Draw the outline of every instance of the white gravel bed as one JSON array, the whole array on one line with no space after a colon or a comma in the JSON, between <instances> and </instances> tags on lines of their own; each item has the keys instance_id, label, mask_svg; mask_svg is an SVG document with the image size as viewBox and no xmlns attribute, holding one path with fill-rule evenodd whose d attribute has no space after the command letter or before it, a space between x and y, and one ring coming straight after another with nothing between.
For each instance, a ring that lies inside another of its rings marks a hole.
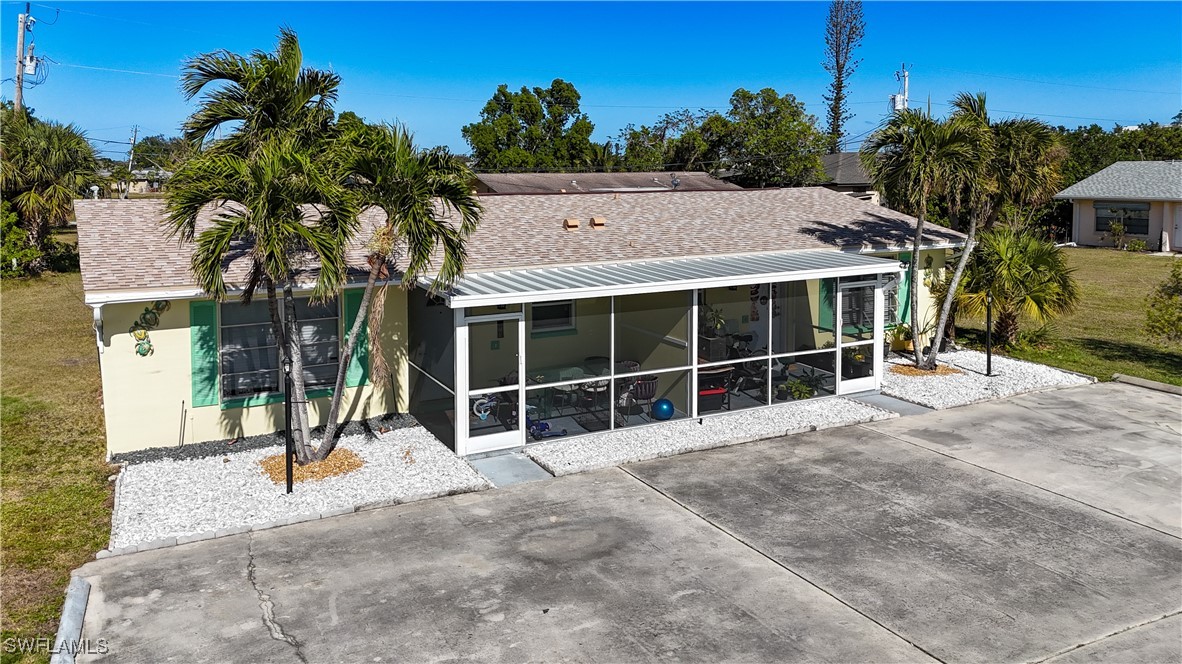
<instances>
[{"instance_id":1,"label":"white gravel bed","mask_svg":"<svg viewBox=\"0 0 1182 664\"><path fill-rule=\"evenodd\" d=\"M701 420L689 419L635 427L527 446L524 453L552 474L559 476L688 452L730 445L806 431L898 417L895 413L844 398L837 397L803 401L706 417Z\"/></svg>"},{"instance_id":2,"label":"white gravel bed","mask_svg":"<svg viewBox=\"0 0 1182 664\"><path fill-rule=\"evenodd\" d=\"M938 355L939 363L960 369L962 374L942 376L906 376L886 369L882 380L881 393L935 409L945 409L1043 389L1071 386L1092 383L1094 379L1042 365L1001 356L994 354L992 360L992 376L985 376L986 356L983 352L968 350L955 351ZM913 360L892 356L890 364L913 365Z\"/></svg>"},{"instance_id":3,"label":"white gravel bed","mask_svg":"<svg viewBox=\"0 0 1182 664\"><path fill-rule=\"evenodd\" d=\"M366 461L363 467L344 475L296 483L290 496L262 472L258 460L282 452L282 447L270 447L199 459L154 461L131 465L123 470L118 484L111 542L111 550L176 537L181 537L382 503L393 503L485 489L491 486L485 478L421 427L392 430L375 438L362 435L344 436L337 445L350 449Z\"/></svg>"}]
</instances>

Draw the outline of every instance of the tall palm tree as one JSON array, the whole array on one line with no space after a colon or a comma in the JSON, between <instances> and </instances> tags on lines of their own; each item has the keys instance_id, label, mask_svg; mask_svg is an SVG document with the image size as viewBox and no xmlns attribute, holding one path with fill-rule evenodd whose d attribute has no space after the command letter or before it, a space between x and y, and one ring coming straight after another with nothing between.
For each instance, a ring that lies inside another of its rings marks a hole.
<instances>
[{"instance_id":1,"label":"tall palm tree","mask_svg":"<svg viewBox=\"0 0 1182 664\"><path fill-rule=\"evenodd\" d=\"M0 144L0 190L16 211L26 233L29 246L43 253L52 226L64 224L73 210L73 202L76 197L85 195L87 187L100 181L96 156L84 133L74 126L38 120L25 113L4 110ZM31 262L29 269L35 272L45 268L46 256Z\"/></svg>"},{"instance_id":2,"label":"tall palm tree","mask_svg":"<svg viewBox=\"0 0 1182 664\"><path fill-rule=\"evenodd\" d=\"M317 450L317 458L325 458L331 451L335 442L347 368L360 331L365 324L378 278L390 268L396 250L403 256L402 287L413 288L421 276L433 270L432 292L448 289L461 275L467 254L465 242L475 228L482 210L469 184L474 176L468 167L441 148L426 151L417 149L409 132L402 126L369 125L351 117L341 121L341 136L336 152L341 171L353 182L351 189L358 207L379 209L385 214L385 223L375 231L368 245L370 270L360 306L341 357L323 442ZM375 306L371 327L378 326L381 307ZM379 303L385 299L383 293L379 293ZM381 352L375 352L374 357L380 360Z\"/></svg>"},{"instance_id":3,"label":"tall palm tree","mask_svg":"<svg viewBox=\"0 0 1182 664\"><path fill-rule=\"evenodd\" d=\"M906 109L893 114L885 124L871 135L861 149L861 160L875 187L891 204L912 211L917 219L909 271L911 284L918 284L919 251L921 247L930 197L947 191L951 182L961 179L959 173L971 169L976 157L974 135L961 123L939 121L918 110ZM921 357L921 344L916 343L914 353L914 360L917 367L934 368L939 344L934 343L928 358ZM919 318L918 288L911 288L911 327L917 333L922 329Z\"/></svg>"},{"instance_id":4,"label":"tall palm tree","mask_svg":"<svg viewBox=\"0 0 1182 664\"><path fill-rule=\"evenodd\" d=\"M1040 206L1044 205L1062 188L1063 180L1061 169L1066 157L1066 152L1053 128L1038 119L1016 118L993 124L992 131L996 145L994 164L998 185L999 200L985 226L991 229L1002 211L1007 211L1014 221L1022 225L1029 225Z\"/></svg>"},{"instance_id":5,"label":"tall palm tree","mask_svg":"<svg viewBox=\"0 0 1182 664\"><path fill-rule=\"evenodd\" d=\"M243 154L273 138L293 136L304 143L316 143L331 126L340 77L335 73L304 67L298 36L285 26L281 30L274 54L256 50L245 56L222 50L196 56L187 61L182 78L182 91L187 101L204 92L199 108L183 125L183 136L199 146L206 143L219 128L231 126L224 138L217 142L218 148Z\"/></svg>"},{"instance_id":6,"label":"tall palm tree","mask_svg":"<svg viewBox=\"0 0 1182 664\"><path fill-rule=\"evenodd\" d=\"M336 173L314 158L294 140L277 140L260 143L249 159L229 152L211 151L199 153L178 169L171 180L167 222L171 235L195 244L190 268L198 285L218 302L228 297L224 273L228 257L241 253L248 257L249 271L240 299L249 304L260 287L265 289L270 308L272 329L285 363L290 365L295 394L293 410L297 457L302 464L315 459L305 401L303 363L295 315L287 315L285 327L279 316L277 289L282 289L287 312L294 312L293 286L307 257L313 257L318 268L313 298L332 297L344 282L346 273L343 246L356 228L356 210L344 187L333 177ZM198 229L198 215L210 205L217 206L211 226ZM309 206L326 206L324 213L309 213Z\"/></svg>"},{"instance_id":7,"label":"tall palm tree","mask_svg":"<svg viewBox=\"0 0 1182 664\"><path fill-rule=\"evenodd\" d=\"M959 299L961 309L970 316L982 316L985 312L987 295L992 295L996 315L994 334L1002 345L1013 345L1017 339L1023 318L1042 325L1074 309L1079 299L1079 291L1063 251L1049 240L1044 240L1027 230L1004 226L999 226L982 234L981 248L974 257Z\"/></svg>"},{"instance_id":8,"label":"tall palm tree","mask_svg":"<svg viewBox=\"0 0 1182 664\"><path fill-rule=\"evenodd\" d=\"M320 263L313 297L331 297L345 277L344 250L346 239L356 228L356 210L331 162L319 158L329 150L333 136L333 105L340 79L336 74L303 67L301 50L295 32L282 28L274 54L256 50L246 57L223 50L196 56L186 62L181 87L187 100L203 94L197 109L184 124L184 136L200 149L170 180L168 225L175 236L198 243L191 266L197 281L215 300L226 298L222 263L230 252L246 249L250 258L250 275L242 297L248 303L260 286L265 287L270 306L273 331L293 376L292 427L300 463L311 461L314 454L304 388L303 361L299 346L292 291L299 257L311 253ZM220 206L214 226L197 234L197 212L211 204ZM276 289L282 289L287 306L286 329L279 319ZM314 206L310 219L306 217L307 206Z\"/></svg>"}]
</instances>

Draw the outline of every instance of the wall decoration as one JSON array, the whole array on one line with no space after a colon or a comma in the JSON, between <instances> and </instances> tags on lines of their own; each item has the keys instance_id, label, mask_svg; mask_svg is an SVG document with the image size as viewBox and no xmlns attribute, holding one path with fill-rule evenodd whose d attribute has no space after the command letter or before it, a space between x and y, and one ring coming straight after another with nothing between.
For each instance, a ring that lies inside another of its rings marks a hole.
<instances>
[{"instance_id":1,"label":"wall decoration","mask_svg":"<svg viewBox=\"0 0 1182 664\"><path fill-rule=\"evenodd\" d=\"M166 300L154 301L152 307L146 307L138 319L130 326L129 331L136 343L135 351L138 356L143 357L150 356L155 352L149 336L149 331L155 328L159 325L160 314L171 308L171 303Z\"/></svg>"}]
</instances>

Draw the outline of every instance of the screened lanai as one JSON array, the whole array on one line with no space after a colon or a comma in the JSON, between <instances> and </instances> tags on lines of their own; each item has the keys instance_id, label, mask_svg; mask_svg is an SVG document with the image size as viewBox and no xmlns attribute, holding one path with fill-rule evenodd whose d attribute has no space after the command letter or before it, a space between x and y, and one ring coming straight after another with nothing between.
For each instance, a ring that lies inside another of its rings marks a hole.
<instances>
[{"instance_id":1,"label":"screened lanai","mask_svg":"<svg viewBox=\"0 0 1182 664\"><path fill-rule=\"evenodd\" d=\"M451 292L435 296L420 288L409 294L408 345L411 413L461 456L510 448L537 442L712 415L794 401L877 389L882 366L884 292L898 279L900 264L894 260L837 251L785 252L479 272L466 275Z\"/></svg>"}]
</instances>

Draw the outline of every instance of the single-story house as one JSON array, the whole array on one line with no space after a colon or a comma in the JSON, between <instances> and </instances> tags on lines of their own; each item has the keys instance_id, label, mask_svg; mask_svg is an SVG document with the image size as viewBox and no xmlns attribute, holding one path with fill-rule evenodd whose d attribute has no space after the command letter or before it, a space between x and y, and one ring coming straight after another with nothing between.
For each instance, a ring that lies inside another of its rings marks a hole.
<instances>
[{"instance_id":1,"label":"single-story house","mask_svg":"<svg viewBox=\"0 0 1182 664\"><path fill-rule=\"evenodd\" d=\"M135 169L131 171L129 193L140 194L157 193L161 191L164 185L172 176L172 172L163 169L153 168L146 169ZM128 181L113 181L108 186L110 193L121 194L128 185ZM101 169L98 174L104 177L111 177L112 173L109 169Z\"/></svg>"},{"instance_id":2,"label":"single-story house","mask_svg":"<svg viewBox=\"0 0 1182 664\"><path fill-rule=\"evenodd\" d=\"M477 173L473 186L476 193L519 194L560 193L606 193L648 191L709 191L742 189L737 185L717 178L705 172L661 172L561 173Z\"/></svg>"},{"instance_id":3,"label":"single-story house","mask_svg":"<svg viewBox=\"0 0 1182 664\"><path fill-rule=\"evenodd\" d=\"M821 186L876 204L880 203L879 194L874 188L870 179L862 165L859 152L842 152L833 154L826 154L821 157L826 179Z\"/></svg>"},{"instance_id":4,"label":"single-story house","mask_svg":"<svg viewBox=\"0 0 1182 664\"><path fill-rule=\"evenodd\" d=\"M883 339L890 324L906 317L908 285L904 277L915 219L821 187L788 189L483 196L484 217L470 240L466 273L451 291L433 296L422 288L388 288L376 344L364 344L348 368L344 409L349 419L409 412L460 455L521 446L545 436L585 434L658 422L656 417L692 418L797 399L876 390L883 371ZM166 239L159 226L165 210L160 200L95 200L76 203L85 302L94 309L109 453L275 432L283 428L283 389L264 300L214 302L195 286L189 271L191 247ZM302 284L294 310L301 330L312 419L323 423L339 359L340 343L356 314L366 271L364 238L359 238L347 254L355 273L339 297L323 304L306 300L309 283ZM941 269L949 250L964 245L960 234L935 226L925 234L920 267ZM227 284L239 289L246 275L240 255L227 263ZM928 316L935 306L921 284L921 309ZM371 373L383 364L389 372L381 382ZM385 363L370 362L379 348Z\"/></svg>"},{"instance_id":5,"label":"single-story house","mask_svg":"<svg viewBox=\"0 0 1182 664\"><path fill-rule=\"evenodd\" d=\"M1115 163L1056 194L1054 199L1069 200L1073 205L1071 239L1077 244L1087 246L1111 246L1112 240L1107 237L1112 222L1119 221L1125 226L1126 239L1142 239L1151 250L1182 252L1182 161L1127 161Z\"/></svg>"}]
</instances>

